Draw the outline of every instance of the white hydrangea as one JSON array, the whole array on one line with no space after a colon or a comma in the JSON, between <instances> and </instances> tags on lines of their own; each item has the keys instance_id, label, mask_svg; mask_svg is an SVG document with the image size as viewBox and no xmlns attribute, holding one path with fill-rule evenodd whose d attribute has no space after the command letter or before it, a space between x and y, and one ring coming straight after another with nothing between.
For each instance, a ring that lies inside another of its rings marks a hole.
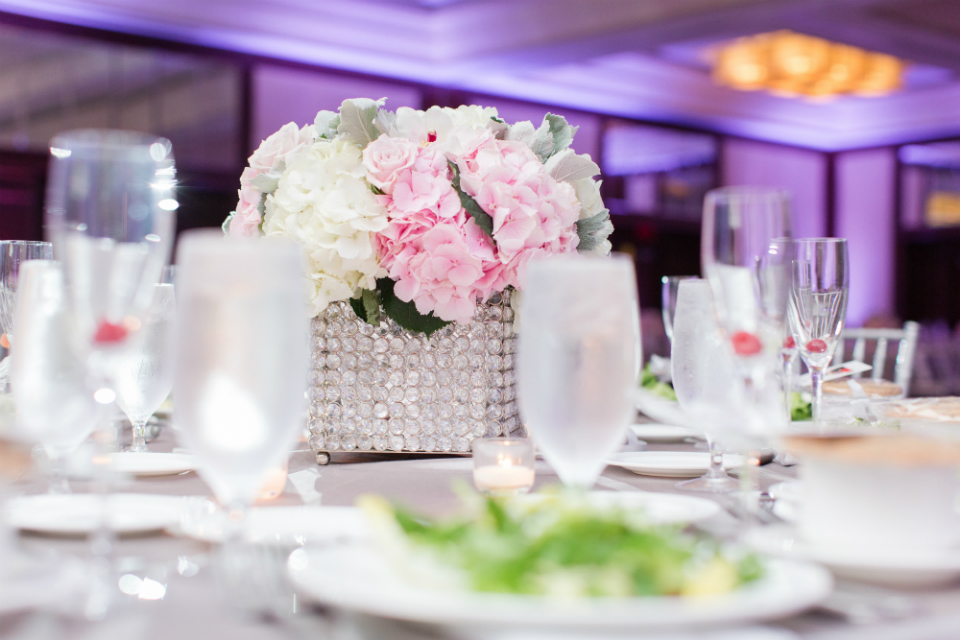
<instances>
[{"instance_id":1,"label":"white hydrangea","mask_svg":"<svg viewBox=\"0 0 960 640\"><path fill-rule=\"evenodd\" d=\"M266 236L285 236L298 240L304 247L312 315L320 314L331 302L351 298L358 289L373 289L377 278L386 276L386 271L380 267L373 239L374 232L383 230L387 225L386 209L379 202L366 180L360 147L336 138L332 140L318 140L288 158L277 188L266 200L263 230Z\"/></svg>"}]
</instances>

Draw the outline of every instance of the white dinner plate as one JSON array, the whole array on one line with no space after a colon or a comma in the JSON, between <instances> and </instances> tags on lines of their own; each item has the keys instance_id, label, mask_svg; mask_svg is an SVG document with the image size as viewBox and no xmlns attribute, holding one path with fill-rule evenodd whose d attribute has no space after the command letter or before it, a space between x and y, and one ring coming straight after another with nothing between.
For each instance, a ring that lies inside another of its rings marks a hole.
<instances>
[{"instance_id":1,"label":"white dinner plate","mask_svg":"<svg viewBox=\"0 0 960 640\"><path fill-rule=\"evenodd\" d=\"M102 498L92 494L42 494L15 498L8 503L6 514L7 523L12 527L30 531L62 535L76 535L89 533L100 526L102 510ZM135 533L161 530L178 522L181 514L188 505L198 498L144 494L123 494L111 494L108 499L108 523L111 530L118 533Z\"/></svg>"},{"instance_id":2,"label":"white dinner plate","mask_svg":"<svg viewBox=\"0 0 960 640\"><path fill-rule=\"evenodd\" d=\"M365 614L447 627L454 637L463 632L476 635L482 632L550 630L567 633L640 632L650 630L739 623L789 616L814 605L829 594L833 583L828 572L813 564L771 559L764 561L766 571L764 577L729 594L702 598L664 597L603 598L573 600L503 594L476 593L454 589L432 589L403 578L391 569L388 562L374 546L367 544L297 549L288 559L288 570L296 589L304 596L325 604Z\"/></svg>"},{"instance_id":3,"label":"white dinner plate","mask_svg":"<svg viewBox=\"0 0 960 640\"><path fill-rule=\"evenodd\" d=\"M712 500L686 495L639 491L594 491L586 494L586 499L591 507L624 510L635 510L642 513L643 521L651 525L692 523L712 517L721 511L720 506ZM546 494L529 494L514 499L520 501L534 501L550 499ZM568 496L565 501L577 499Z\"/></svg>"},{"instance_id":4,"label":"white dinner plate","mask_svg":"<svg viewBox=\"0 0 960 640\"><path fill-rule=\"evenodd\" d=\"M839 577L865 582L898 587L928 587L946 584L960 579L960 548L945 550L931 550L923 547L895 550L877 550L865 545L827 545L814 543L803 539L794 527L787 525L775 525L750 530L745 537L744 542L761 553L792 559L815 562L824 565Z\"/></svg>"},{"instance_id":5,"label":"white dinner plate","mask_svg":"<svg viewBox=\"0 0 960 640\"><path fill-rule=\"evenodd\" d=\"M315 506L278 506L253 508L246 514L245 538L252 543L291 546L313 545L349 541L368 541L372 539L372 530L364 514L357 507ZM178 524L170 529L173 533L212 543L222 542L224 530L224 514L214 503L208 501L186 512Z\"/></svg>"},{"instance_id":6,"label":"white dinner plate","mask_svg":"<svg viewBox=\"0 0 960 640\"><path fill-rule=\"evenodd\" d=\"M630 426L631 431L635 434L637 438L647 442L658 443L675 443L682 442L688 438L702 438L702 434L692 429L686 427L659 423L637 423Z\"/></svg>"},{"instance_id":7,"label":"white dinner plate","mask_svg":"<svg viewBox=\"0 0 960 640\"><path fill-rule=\"evenodd\" d=\"M710 453L704 452L639 451L641 452L623 452L615 454L606 460L608 464L625 468L636 474L650 476L687 478L698 477L704 474L710 466ZM743 465L743 456L735 454L723 454L723 465L725 469L732 469Z\"/></svg>"},{"instance_id":8,"label":"white dinner plate","mask_svg":"<svg viewBox=\"0 0 960 640\"><path fill-rule=\"evenodd\" d=\"M198 463L196 456L190 454L174 453L142 452L120 452L111 455L111 461L113 469L118 472L140 476L160 476L175 475L196 470Z\"/></svg>"}]
</instances>

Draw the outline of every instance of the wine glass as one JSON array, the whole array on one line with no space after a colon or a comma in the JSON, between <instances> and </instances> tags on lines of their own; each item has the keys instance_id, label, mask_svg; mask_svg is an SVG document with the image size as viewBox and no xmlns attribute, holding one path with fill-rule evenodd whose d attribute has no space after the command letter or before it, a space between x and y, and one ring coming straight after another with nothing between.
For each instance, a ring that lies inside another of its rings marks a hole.
<instances>
[{"instance_id":1,"label":"wine glass","mask_svg":"<svg viewBox=\"0 0 960 640\"><path fill-rule=\"evenodd\" d=\"M177 335L175 343L174 409L180 439L201 461L199 471L229 515L228 537L233 543L239 541L244 513L254 500L270 470L283 465L304 425L309 355L309 329L300 248L294 243L279 239L266 240L226 238L218 231L201 230L184 233L179 243L177 285Z\"/></svg>"},{"instance_id":2,"label":"wine glass","mask_svg":"<svg viewBox=\"0 0 960 640\"><path fill-rule=\"evenodd\" d=\"M638 305L633 263L626 255L607 258L562 255L529 262L521 306L524 329L518 337L518 388L521 414L540 450L566 485L589 490L604 468L606 459L624 441L626 429L634 417L633 392L641 363L639 336Z\"/></svg>"},{"instance_id":3,"label":"wine glass","mask_svg":"<svg viewBox=\"0 0 960 640\"><path fill-rule=\"evenodd\" d=\"M115 377L115 388L117 395L117 404L127 416L132 425L132 439L128 451L137 453L148 452L145 434L147 422L165 401L173 387L173 347L176 306L174 287L168 266L164 271L163 282L154 285L153 302L140 330L131 340L130 348L119 360Z\"/></svg>"},{"instance_id":4,"label":"wine glass","mask_svg":"<svg viewBox=\"0 0 960 640\"><path fill-rule=\"evenodd\" d=\"M704 205L701 253L703 271L710 284L719 323L743 381L746 397L742 419L743 432L760 441L765 439L771 430L784 427L786 414L783 404L783 392L777 385L777 357L785 335L784 320L790 280L789 274L790 228L789 198L786 193L778 190L743 187L729 187L711 191L707 194Z\"/></svg>"},{"instance_id":5,"label":"wine glass","mask_svg":"<svg viewBox=\"0 0 960 640\"><path fill-rule=\"evenodd\" d=\"M723 466L723 449L717 437L735 430L738 408L742 402L742 385L732 358L717 322L709 282L701 279L687 279L679 283L672 347L673 386L680 406L705 433L710 454L710 467L704 476L676 484L678 488L717 493L735 491L740 483L727 474Z\"/></svg>"},{"instance_id":6,"label":"wine glass","mask_svg":"<svg viewBox=\"0 0 960 640\"><path fill-rule=\"evenodd\" d=\"M41 444L51 462L54 479L50 483L50 492L69 492L69 486L60 468L63 458L71 454L94 431L97 415L96 406L85 384L85 368L70 347L62 267L59 263L47 260L33 260L21 266L14 318L18 345L11 355L11 388L17 411L16 432L20 439Z\"/></svg>"},{"instance_id":7,"label":"wine glass","mask_svg":"<svg viewBox=\"0 0 960 640\"><path fill-rule=\"evenodd\" d=\"M664 329L669 341L672 343L674 332L674 321L677 303L679 286L681 282L687 279L695 278L695 276L663 276L661 280L662 284L661 294L662 310Z\"/></svg>"},{"instance_id":8,"label":"wine glass","mask_svg":"<svg viewBox=\"0 0 960 640\"><path fill-rule=\"evenodd\" d=\"M823 372L832 359L841 334L845 318L849 280L847 241L840 238L813 238L794 240L792 274L793 278L789 301L789 323L791 332L802 359L811 372L813 422L818 425L821 421L822 389Z\"/></svg>"},{"instance_id":9,"label":"wine glass","mask_svg":"<svg viewBox=\"0 0 960 640\"><path fill-rule=\"evenodd\" d=\"M175 229L175 171L171 146L168 140L144 133L109 130L76 130L56 136L52 141L46 197L46 223L56 256L64 265L72 345L85 364L96 402L103 408L101 415L113 418L115 406L114 374L131 336L141 328L162 269L169 256ZM105 617L114 590L109 577L113 544L109 527L107 495L111 486L109 453L117 437L111 420L101 420L95 433L98 453L94 467L94 485L100 498L100 524L92 539L93 579L84 612L90 620Z\"/></svg>"}]
</instances>

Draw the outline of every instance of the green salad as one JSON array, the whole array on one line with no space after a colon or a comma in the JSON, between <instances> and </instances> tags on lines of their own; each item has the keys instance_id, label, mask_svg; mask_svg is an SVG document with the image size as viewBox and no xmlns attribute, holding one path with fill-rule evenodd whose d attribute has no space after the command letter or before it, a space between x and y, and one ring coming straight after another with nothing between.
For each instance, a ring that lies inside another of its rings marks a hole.
<instances>
[{"instance_id":1,"label":"green salad","mask_svg":"<svg viewBox=\"0 0 960 640\"><path fill-rule=\"evenodd\" d=\"M716 542L686 533L676 526L648 526L642 513L615 507L598 507L581 494L557 493L510 500L468 496L469 507L460 515L443 519L429 519L392 505L380 497L366 496L359 503L384 535L392 557L424 580L424 573L435 572L434 585L455 586L452 575L460 576L460 586L478 591L567 597L616 596L703 595L726 593L761 576L763 567L753 555L735 556L723 550Z\"/></svg>"},{"instance_id":2,"label":"green salad","mask_svg":"<svg viewBox=\"0 0 960 640\"><path fill-rule=\"evenodd\" d=\"M641 373L640 386L645 389L668 400L677 401L677 397L672 384L660 381L651 371L649 363L647 364Z\"/></svg>"},{"instance_id":3,"label":"green salad","mask_svg":"<svg viewBox=\"0 0 960 640\"><path fill-rule=\"evenodd\" d=\"M812 420L812 405L809 398L799 392L792 391L789 395L790 403L790 413L792 421L807 421Z\"/></svg>"}]
</instances>

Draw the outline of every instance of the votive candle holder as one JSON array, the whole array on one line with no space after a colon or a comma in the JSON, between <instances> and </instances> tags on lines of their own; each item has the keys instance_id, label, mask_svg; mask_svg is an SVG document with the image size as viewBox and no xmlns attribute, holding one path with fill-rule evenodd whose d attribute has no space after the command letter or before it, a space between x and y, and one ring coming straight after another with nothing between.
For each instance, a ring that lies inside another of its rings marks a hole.
<instances>
[{"instance_id":1,"label":"votive candle holder","mask_svg":"<svg viewBox=\"0 0 960 640\"><path fill-rule=\"evenodd\" d=\"M501 438L475 439L472 444L474 466L473 477L476 488L484 494L498 496L513 496L526 493L532 488L535 478L535 450L531 440L524 438Z\"/></svg>"}]
</instances>

